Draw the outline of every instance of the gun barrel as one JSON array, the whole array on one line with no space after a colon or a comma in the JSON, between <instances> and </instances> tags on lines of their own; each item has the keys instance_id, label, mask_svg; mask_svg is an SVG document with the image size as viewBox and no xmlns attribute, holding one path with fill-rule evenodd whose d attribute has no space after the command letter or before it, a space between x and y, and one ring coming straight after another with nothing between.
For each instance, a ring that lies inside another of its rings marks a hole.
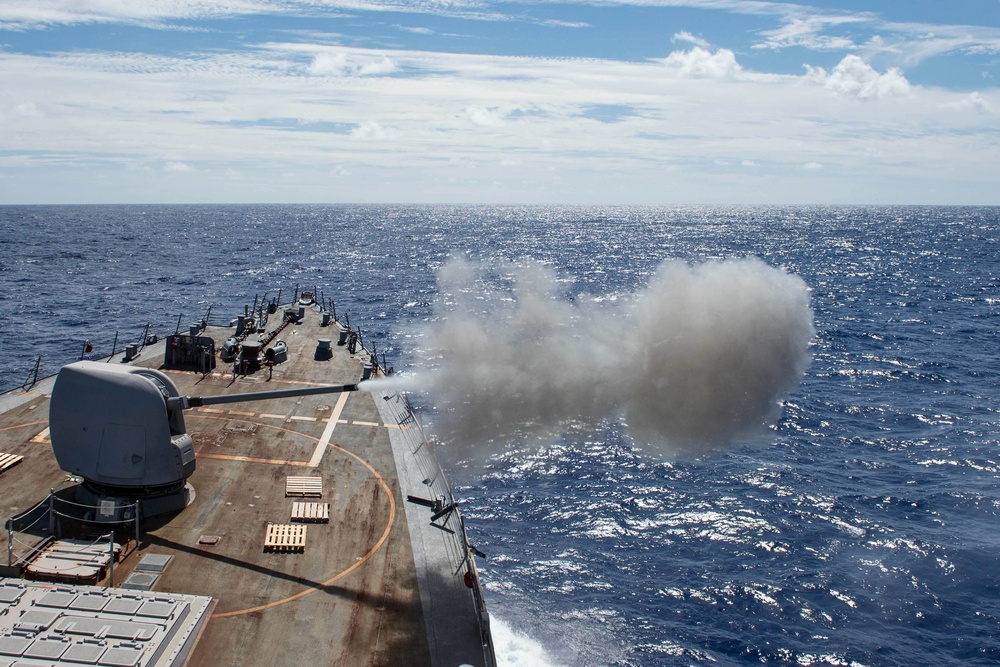
<instances>
[{"instance_id":1,"label":"gun barrel","mask_svg":"<svg viewBox=\"0 0 1000 667\"><path fill-rule=\"evenodd\" d=\"M282 390L278 390L198 397L182 397L182 407L187 408L241 402L305 396L358 391L358 384L349 384L345 385L329 385Z\"/></svg>"}]
</instances>

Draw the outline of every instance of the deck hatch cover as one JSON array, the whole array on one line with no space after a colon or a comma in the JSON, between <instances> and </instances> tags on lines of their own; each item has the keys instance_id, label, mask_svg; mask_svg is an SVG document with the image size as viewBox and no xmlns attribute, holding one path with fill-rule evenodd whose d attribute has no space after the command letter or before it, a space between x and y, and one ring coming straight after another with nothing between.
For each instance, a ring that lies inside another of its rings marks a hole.
<instances>
[{"instance_id":1,"label":"deck hatch cover","mask_svg":"<svg viewBox=\"0 0 1000 667\"><path fill-rule=\"evenodd\" d=\"M104 665L110 667L134 667L139 664L142 653L141 649L120 646L118 647L109 648L99 661L98 665Z\"/></svg>"},{"instance_id":2,"label":"deck hatch cover","mask_svg":"<svg viewBox=\"0 0 1000 667\"><path fill-rule=\"evenodd\" d=\"M122 596L110 601L106 606L104 610L105 612L129 615L134 615L142 604L142 598L135 598Z\"/></svg>"},{"instance_id":3,"label":"deck hatch cover","mask_svg":"<svg viewBox=\"0 0 1000 667\"><path fill-rule=\"evenodd\" d=\"M171 618L179 604L175 602L170 602L153 600L149 600L144 603L136 615L152 618L161 619Z\"/></svg>"},{"instance_id":4,"label":"deck hatch cover","mask_svg":"<svg viewBox=\"0 0 1000 667\"><path fill-rule=\"evenodd\" d=\"M63 659L66 661L93 665L98 663L106 648L105 644L95 643L86 640L75 644L64 654Z\"/></svg>"},{"instance_id":5,"label":"deck hatch cover","mask_svg":"<svg viewBox=\"0 0 1000 667\"><path fill-rule=\"evenodd\" d=\"M12 656L21 656L32 642L32 638L28 637L20 636L5 635L0 637L0 654Z\"/></svg>"},{"instance_id":6,"label":"deck hatch cover","mask_svg":"<svg viewBox=\"0 0 1000 667\"><path fill-rule=\"evenodd\" d=\"M150 553L145 555L135 569L145 572L162 573L170 560L172 556L168 554L154 554Z\"/></svg>"},{"instance_id":7,"label":"deck hatch cover","mask_svg":"<svg viewBox=\"0 0 1000 667\"><path fill-rule=\"evenodd\" d=\"M108 603L110 598L102 594L83 594L69 606L74 610L97 612L101 611Z\"/></svg>"},{"instance_id":8,"label":"deck hatch cover","mask_svg":"<svg viewBox=\"0 0 1000 667\"><path fill-rule=\"evenodd\" d=\"M70 593L54 591L46 594L36 603L40 606L44 606L62 609L68 609L71 604L77 599L78 595L75 593Z\"/></svg>"},{"instance_id":9,"label":"deck hatch cover","mask_svg":"<svg viewBox=\"0 0 1000 667\"><path fill-rule=\"evenodd\" d=\"M14 586L0 586L0 603L13 603L20 599L20 598L25 592L23 588Z\"/></svg>"},{"instance_id":10,"label":"deck hatch cover","mask_svg":"<svg viewBox=\"0 0 1000 667\"><path fill-rule=\"evenodd\" d=\"M54 623L59 616L61 612L40 610L29 610L22 615L14 625L15 630L23 631L33 633L37 633L47 629Z\"/></svg>"},{"instance_id":11,"label":"deck hatch cover","mask_svg":"<svg viewBox=\"0 0 1000 667\"><path fill-rule=\"evenodd\" d=\"M46 637L38 639L24 652L23 656L38 659L58 660L67 650L71 644L69 640L57 638Z\"/></svg>"},{"instance_id":12,"label":"deck hatch cover","mask_svg":"<svg viewBox=\"0 0 1000 667\"><path fill-rule=\"evenodd\" d=\"M121 586L123 589L150 591L154 585L159 575L146 572L132 572Z\"/></svg>"}]
</instances>

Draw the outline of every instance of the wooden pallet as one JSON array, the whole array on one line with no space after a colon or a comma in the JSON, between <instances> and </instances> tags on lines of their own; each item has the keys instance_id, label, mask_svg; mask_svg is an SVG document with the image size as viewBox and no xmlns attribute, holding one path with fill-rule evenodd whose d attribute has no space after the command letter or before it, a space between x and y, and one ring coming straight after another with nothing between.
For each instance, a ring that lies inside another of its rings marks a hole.
<instances>
[{"instance_id":1,"label":"wooden pallet","mask_svg":"<svg viewBox=\"0 0 1000 667\"><path fill-rule=\"evenodd\" d=\"M306 526L289 524L272 524L268 523L264 546L264 551L293 552L305 552Z\"/></svg>"},{"instance_id":2,"label":"wooden pallet","mask_svg":"<svg viewBox=\"0 0 1000 667\"><path fill-rule=\"evenodd\" d=\"M23 461L23 456L3 453L0 453L0 473L1 473Z\"/></svg>"},{"instance_id":3,"label":"wooden pallet","mask_svg":"<svg viewBox=\"0 0 1000 667\"><path fill-rule=\"evenodd\" d=\"M323 493L323 479L320 477L286 477L285 497L322 497Z\"/></svg>"},{"instance_id":4,"label":"wooden pallet","mask_svg":"<svg viewBox=\"0 0 1000 667\"><path fill-rule=\"evenodd\" d=\"M329 503L309 502L294 502L292 506L292 511L291 520L302 522L325 523L329 523Z\"/></svg>"}]
</instances>

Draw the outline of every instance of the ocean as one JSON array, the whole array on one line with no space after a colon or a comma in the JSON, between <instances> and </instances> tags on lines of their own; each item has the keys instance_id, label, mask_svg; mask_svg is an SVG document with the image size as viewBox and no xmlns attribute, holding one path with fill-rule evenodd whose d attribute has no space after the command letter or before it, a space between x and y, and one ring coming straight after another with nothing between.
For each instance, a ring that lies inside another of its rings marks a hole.
<instances>
[{"instance_id":1,"label":"ocean","mask_svg":"<svg viewBox=\"0 0 1000 667\"><path fill-rule=\"evenodd\" d=\"M317 287L400 374L417 373L443 316L440 274L456 256L488 269L475 280L504 284L503 268L530 260L555 274L558 303L628 301L648 284L664 260L702 263L751 256L802 279L808 287L814 330L806 374L784 399L782 413L766 433L708 451L680 454L645 448L620 415L603 415L592 424L520 446L508 443L482 460L453 449L448 467L473 543L488 556L479 560L501 665L858 665L1000 665L1000 415L1000 366L997 361L1000 314L1000 208L922 207L781 207L203 206L0 206L0 390L14 389L27 380L40 355L43 376L80 357L89 339L94 359L135 342L146 332L169 333L207 315L225 322L257 298ZM417 396L423 419L433 427L437 418L433 397ZM490 285L469 284L472 298Z\"/></svg>"}]
</instances>

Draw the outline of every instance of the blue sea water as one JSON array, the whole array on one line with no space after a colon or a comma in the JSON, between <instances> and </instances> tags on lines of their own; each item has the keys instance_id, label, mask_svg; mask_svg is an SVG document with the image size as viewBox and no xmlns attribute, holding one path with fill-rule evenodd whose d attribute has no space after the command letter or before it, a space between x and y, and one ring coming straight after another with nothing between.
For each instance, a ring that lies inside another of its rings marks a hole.
<instances>
[{"instance_id":1,"label":"blue sea water","mask_svg":"<svg viewBox=\"0 0 1000 667\"><path fill-rule=\"evenodd\" d=\"M565 299L583 293L614 298L642 287L662 261L756 256L801 276L811 288L816 330L811 367L768 438L693 459L662 460L636 449L619 423L566 435L541 449L504 452L483 465L456 462L450 470L474 543L489 556L480 562L488 603L502 634L500 664L605 665L1000 665L1000 414L997 326L1000 322L1000 208L750 208L259 206L152 206L0 207L0 390L20 386L41 354L43 376L80 357L83 341L91 339L97 356L139 339L146 326L161 334L206 315L228 319L261 294L316 285L399 370L410 368L427 342L425 327L435 319L436 272L452 254L487 261L531 257L548 265L564 279Z\"/></svg>"}]
</instances>

